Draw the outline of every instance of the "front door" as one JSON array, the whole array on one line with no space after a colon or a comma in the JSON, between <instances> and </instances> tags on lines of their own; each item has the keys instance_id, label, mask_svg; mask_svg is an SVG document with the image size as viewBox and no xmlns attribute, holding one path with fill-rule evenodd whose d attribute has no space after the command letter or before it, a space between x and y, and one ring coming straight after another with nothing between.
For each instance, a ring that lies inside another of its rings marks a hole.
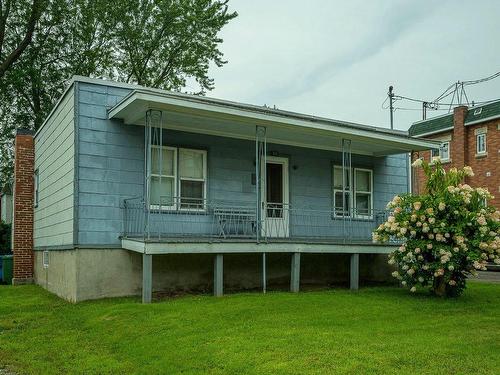
<instances>
[{"instance_id":1,"label":"front door","mask_svg":"<svg viewBox=\"0 0 500 375\"><path fill-rule=\"evenodd\" d=\"M262 231L262 236L273 237L289 237L289 192L288 187L289 183L288 176L288 159L286 158L268 156L266 166L266 179L265 192L261 195L263 199L262 205L262 216L264 220Z\"/></svg>"}]
</instances>

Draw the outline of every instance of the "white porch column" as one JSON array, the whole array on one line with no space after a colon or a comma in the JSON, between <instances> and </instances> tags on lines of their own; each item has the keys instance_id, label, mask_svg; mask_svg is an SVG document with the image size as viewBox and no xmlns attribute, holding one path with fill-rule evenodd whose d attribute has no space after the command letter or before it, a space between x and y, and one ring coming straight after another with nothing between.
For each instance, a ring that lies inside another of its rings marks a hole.
<instances>
[{"instance_id":1,"label":"white porch column","mask_svg":"<svg viewBox=\"0 0 500 375\"><path fill-rule=\"evenodd\" d=\"M219 297L223 295L223 254L216 254L214 260L214 296Z\"/></svg>"},{"instance_id":2,"label":"white porch column","mask_svg":"<svg viewBox=\"0 0 500 375\"><path fill-rule=\"evenodd\" d=\"M291 267L291 277L290 288L291 292L299 292L300 286L300 253L297 252L292 254Z\"/></svg>"},{"instance_id":3,"label":"white porch column","mask_svg":"<svg viewBox=\"0 0 500 375\"><path fill-rule=\"evenodd\" d=\"M350 289L353 290L358 290L359 288L359 254L351 254L350 259Z\"/></svg>"},{"instance_id":4,"label":"white porch column","mask_svg":"<svg viewBox=\"0 0 500 375\"><path fill-rule=\"evenodd\" d=\"M142 303L151 303L152 299L152 254L143 254L142 259L142 270L143 274L142 281Z\"/></svg>"},{"instance_id":5,"label":"white porch column","mask_svg":"<svg viewBox=\"0 0 500 375\"><path fill-rule=\"evenodd\" d=\"M262 235L263 219L264 221L263 214L266 208L261 206L261 203L265 201L265 197L261 196L266 193L266 157L267 153L266 132L266 127L260 126L256 126L256 131L255 138L256 140L255 159L256 192L256 241L259 242Z\"/></svg>"}]
</instances>

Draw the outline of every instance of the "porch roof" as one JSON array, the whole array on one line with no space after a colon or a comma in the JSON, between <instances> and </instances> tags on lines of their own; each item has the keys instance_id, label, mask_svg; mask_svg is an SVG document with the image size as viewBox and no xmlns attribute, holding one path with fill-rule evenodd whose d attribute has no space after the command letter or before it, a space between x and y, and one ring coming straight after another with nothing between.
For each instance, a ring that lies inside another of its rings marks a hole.
<instances>
[{"instance_id":1,"label":"porch roof","mask_svg":"<svg viewBox=\"0 0 500 375\"><path fill-rule=\"evenodd\" d=\"M108 111L109 119L122 119L125 124L144 125L146 113L149 109L161 110L165 115L164 127L168 129L251 140L255 140L255 125L267 127L267 142L327 150L342 151L342 138L351 139L351 152L358 154L379 156L431 149L436 147L437 143L432 141L410 137L407 132L392 130L308 115L264 107L216 99L144 88L139 88L134 90Z\"/></svg>"}]
</instances>

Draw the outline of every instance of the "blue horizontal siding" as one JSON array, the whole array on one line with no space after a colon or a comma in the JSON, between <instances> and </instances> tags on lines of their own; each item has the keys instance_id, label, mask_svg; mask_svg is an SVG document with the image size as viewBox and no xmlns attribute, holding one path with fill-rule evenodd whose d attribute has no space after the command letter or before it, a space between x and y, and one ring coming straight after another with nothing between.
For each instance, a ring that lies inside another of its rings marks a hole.
<instances>
[{"instance_id":1,"label":"blue horizontal siding","mask_svg":"<svg viewBox=\"0 0 500 375\"><path fill-rule=\"evenodd\" d=\"M144 127L125 125L119 121L107 120L107 110L128 94L130 90L82 83L79 88L78 139L78 195L79 199L78 218L78 239L80 244L118 245L122 229L122 207L123 199L142 195L144 170ZM255 187L252 183L252 176L255 172L255 145L253 141L248 141L174 131L165 131L164 143L174 146L206 149L208 158L208 200L240 201L252 207L255 203ZM341 165L341 153L270 144L267 151L289 157L290 204L296 208L313 207L326 210L331 210L332 188L332 164ZM371 168L374 172L374 209L379 210L384 209L387 203L394 195L407 191L407 179L406 156L374 157L352 155L352 167ZM178 231L195 215L152 215L151 229L153 233L166 226L171 233ZM326 216L317 220L316 235L342 233L342 222ZM192 229L196 233L209 233L217 230L216 223L211 215L196 215ZM290 217L290 234L299 235L306 230L303 217ZM373 226L373 222L360 221L357 229L368 234Z\"/></svg>"},{"instance_id":2,"label":"blue horizontal siding","mask_svg":"<svg viewBox=\"0 0 500 375\"><path fill-rule=\"evenodd\" d=\"M98 244L103 245L119 243L118 237L122 230L122 213L120 207L126 197L143 195L144 158L143 128L135 126L127 126L118 121L108 120L107 111L131 91L130 90L81 82L79 86L78 101L78 194L78 241L80 245L91 244Z\"/></svg>"}]
</instances>

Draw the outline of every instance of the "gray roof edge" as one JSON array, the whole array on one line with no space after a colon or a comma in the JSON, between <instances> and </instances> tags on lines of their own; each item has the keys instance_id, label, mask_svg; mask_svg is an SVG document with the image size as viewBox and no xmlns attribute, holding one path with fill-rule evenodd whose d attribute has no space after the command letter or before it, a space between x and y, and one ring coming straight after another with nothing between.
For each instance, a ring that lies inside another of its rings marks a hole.
<instances>
[{"instance_id":1,"label":"gray roof edge","mask_svg":"<svg viewBox=\"0 0 500 375\"><path fill-rule=\"evenodd\" d=\"M464 125L467 126L481 123L490 121L495 119L500 118L500 112L499 114L490 116L485 118L480 119L466 122L464 122Z\"/></svg>"},{"instance_id":2,"label":"gray roof edge","mask_svg":"<svg viewBox=\"0 0 500 375\"><path fill-rule=\"evenodd\" d=\"M438 130L430 131L425 133L417 134L416 134L411 137L417 138L421 138L425 137L429 135L433 135L442 133L449 132L454 129L453 127L449 127L447 128L440 129Z\"/></svg>"}]
</instances>

